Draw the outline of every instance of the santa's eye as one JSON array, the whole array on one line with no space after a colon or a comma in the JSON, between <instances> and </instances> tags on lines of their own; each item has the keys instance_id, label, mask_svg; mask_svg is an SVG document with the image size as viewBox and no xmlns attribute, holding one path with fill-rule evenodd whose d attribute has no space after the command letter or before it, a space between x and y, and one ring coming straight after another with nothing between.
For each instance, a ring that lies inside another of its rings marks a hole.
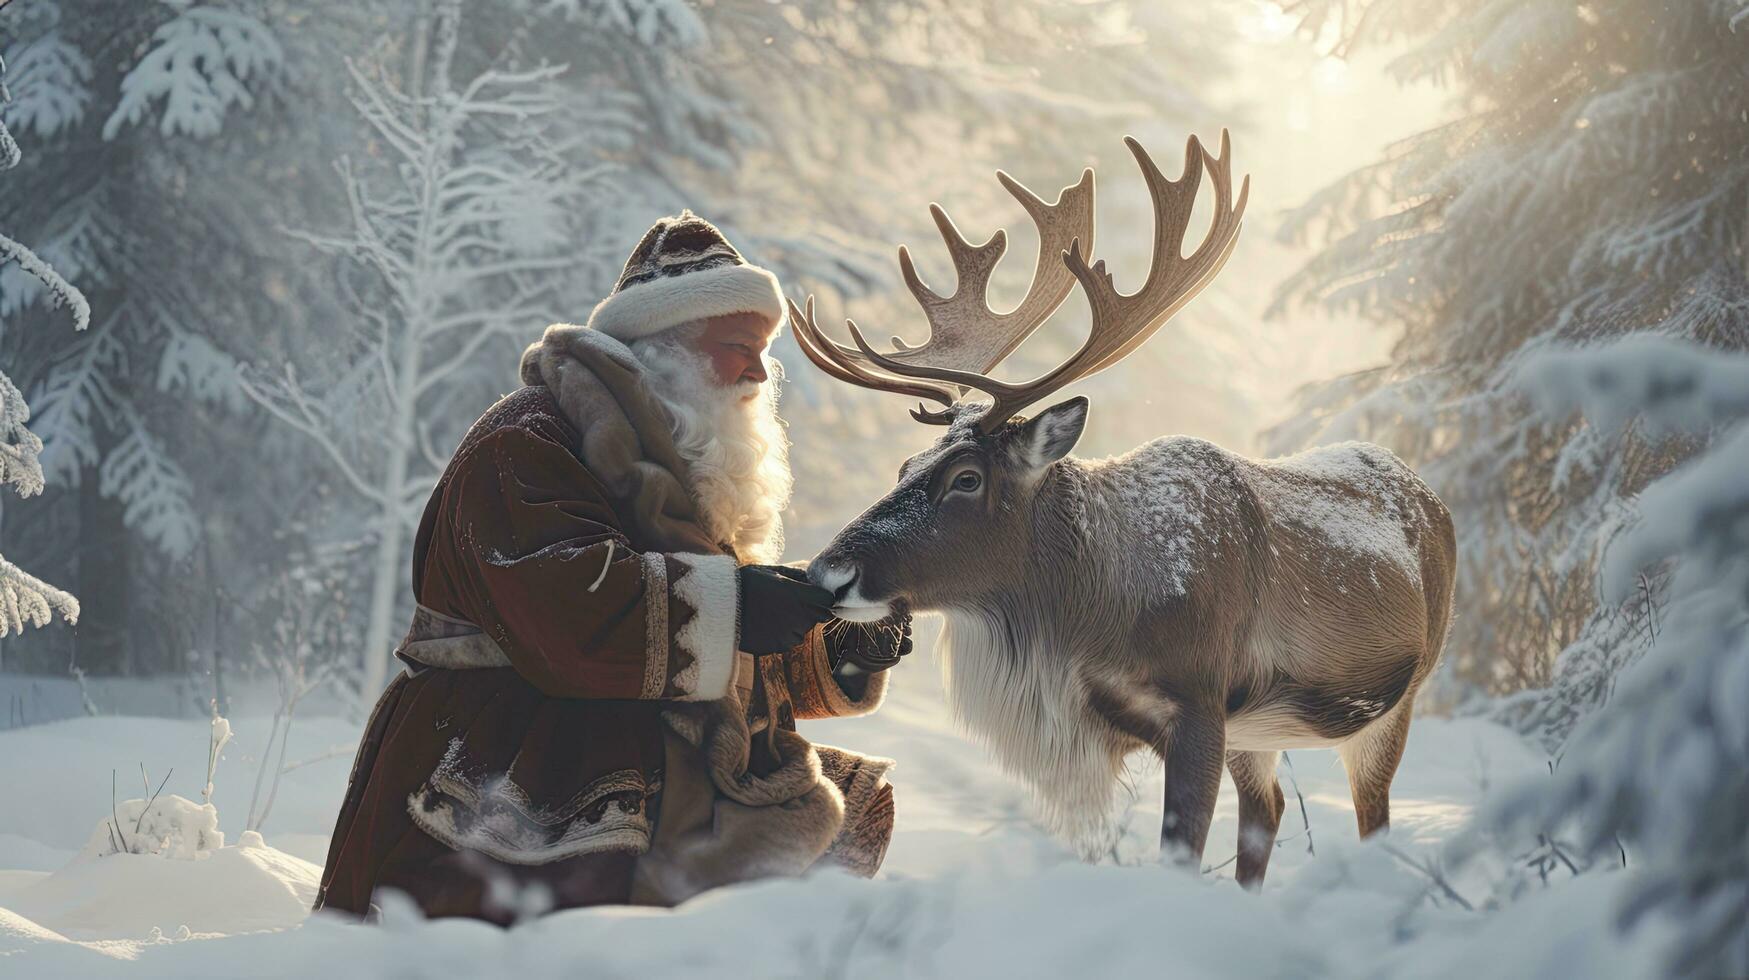
<instances>
[{"instance_id":1,"label":"santa's eye","mask_svg":"<svg viewBox=\"0 0 1749 980\"><path fill-rule=\"evenodd\" d=\"M977 472L968 470L960 473L953 480L951 485L954 490L964 492L974 492L981 487L981 477Z\"/></svg>"}]
</instances>

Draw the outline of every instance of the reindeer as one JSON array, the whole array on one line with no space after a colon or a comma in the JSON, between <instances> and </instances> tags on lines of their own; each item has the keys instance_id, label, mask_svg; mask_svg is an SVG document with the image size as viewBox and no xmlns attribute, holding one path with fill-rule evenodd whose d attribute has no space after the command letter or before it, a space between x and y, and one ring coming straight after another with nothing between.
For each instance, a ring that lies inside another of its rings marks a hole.
<instances>
[{"instance_id":1,"label":"reindeer","mask_svg":"<svg viewBox=\"0 0 1749 980\"><path fill-rule=\"evenodd\" d=\"M1349 442L1279 459L1251 460L1189 436L1163 437L1115 458L1086 461L1069 456L1087 421L1089 399L1073 397L1023 419L1021 409L1124 358L1205 287L1234 250L1249 182L1233 200L1226 132L1216 157L1191 137L1181 177L1167 180L1136 140L1125 138L1153 199L1155 230L1151 268L1139 292L1119 294L1101 262L1087 265L1093 239L1093 170L1048 205L1003 172L996 175L1039 227L1040 244L1033 282L1018 308L999 315L986 302L988 279L1007 246L1004 232L973 246L938 205L930 208L957 269L958 289L946 297L924 286L903 246L900 271L932 328L928 343L877 353L850 320L851 347L827 338L814 321L814 298L788 308L802 350L815 365L841 381L935 401L911 411L919 421L946 427L937 443L904 463L894 488L838 534L810 564L810 578L833 591L841 619L874 622L907 609L944 615L941 656L954 713L1005 768L1032 784L1047 820L1091 861L1110 843L1110 803L1126 754L1144 747L1158 754L1166 768L1161 849L1180 862L1200 861L1225 765L1239 793L1238 881L1260 887L1285 805L1274 773L1281 749L1334 745L1345 764L1362 837L1388 827L1390 786L1405 744L1415 694L1437 661L1450 617L1456 547L1445 505L1401 460L1378 446ZM989 373L1052 314L1077 282L1091 309L1091 332L1074 356L1035 380L1018 385ZM1215 206L1210 232L1188 257L1180 250L1204 170L1212 178Z\"/></svg>"}]
</instances>

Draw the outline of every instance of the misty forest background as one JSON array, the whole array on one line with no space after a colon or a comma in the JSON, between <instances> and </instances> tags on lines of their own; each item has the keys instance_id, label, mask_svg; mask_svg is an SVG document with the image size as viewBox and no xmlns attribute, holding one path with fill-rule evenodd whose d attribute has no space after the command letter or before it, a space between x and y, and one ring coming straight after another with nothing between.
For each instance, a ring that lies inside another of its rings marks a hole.
<instances>
[{"instance_id":1,"label":"misty forest background","mask_svg":"<svg viewBox=\"0 0 1749 980\"><path fill-rule=\"evenodd\" d=\"M1131 289L1147 260L1149 214L1119 136L1134 133L1174 173L1185 134L1232 130L1236 169L1254 175L1250 222L1233 261L1207 294L1129 362L1079 386L1096 404L1082 455L1104 455L1176 431L1265 455L1353 437L1381 442L1417 467L1455 512L1462 560L1455 625L1428 710L1489 715L1540 741L1576 775L1514 811L1534 823L1582 813L1589 846L1630 837L1656 862L1651 823L1735 856L1705 869L1671 850L1666 889L1705 906L1693 927L1725 956L1749 867L1739 816L1749 809L1744 708L1749 528L1749 9L1739 0L1297 0L1293 3L988 0L576 0L292 2L288 0L15 0L0 12L6 103L0 199L0 325L0 474L0 576L7 584L0 673L78 685L81 710L114 711L103 678L151 678L190 714L253 683L323 693L345 708L374 697L410 604L405 557L424 498L465 428L514 382L517 354L548 322L585 319L650 221L688 206L720 223L743 251L826 311L921 341L891 250L908 241L932 285L951 278L925 207L940 200L974 240L1007 226L1012 244L994 298L1019 297L1037 239L990 173L1000 166L1048 198L1090 164L1101 174L1099 252ZM789 557L802 557L888 485L898 462L930 439L896 400L842 386L811 369L787 335L779 343L797 482ZM1005 369L1016 376L1048 366L1079 342L1085 312L1075 296ZM1349 73L1347 101L1317 103L1302 79ZM1657 762L1670 754L1709 777L1657 789ZM24 704L12 684L9 726L57 709ZM21 244L85 297L89 316L36 264Z\"/></svg>"}]
</instances>

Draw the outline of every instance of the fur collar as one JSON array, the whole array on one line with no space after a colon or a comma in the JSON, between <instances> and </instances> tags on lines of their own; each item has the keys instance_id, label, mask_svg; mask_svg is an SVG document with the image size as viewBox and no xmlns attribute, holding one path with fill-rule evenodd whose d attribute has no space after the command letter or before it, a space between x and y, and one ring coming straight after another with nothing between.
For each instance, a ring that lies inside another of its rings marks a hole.
<instances>
[{"instance_id":1,"label":"fur collar","mask_svg":"<svg viewBox=\"0 0 1749 980\"><path fill-rule=\"evenodd\" d=\"M564 415L580 434L580 457L591 473L605 485L634 542L641 548L660 551L717 554L727 550L703 530L692 494L687 464L674 446L670 417L650 384L643 366L625 344L589 326L553 324L522 355L519 374L523 384L546 386Z\"/></svg>"}]
</instances>

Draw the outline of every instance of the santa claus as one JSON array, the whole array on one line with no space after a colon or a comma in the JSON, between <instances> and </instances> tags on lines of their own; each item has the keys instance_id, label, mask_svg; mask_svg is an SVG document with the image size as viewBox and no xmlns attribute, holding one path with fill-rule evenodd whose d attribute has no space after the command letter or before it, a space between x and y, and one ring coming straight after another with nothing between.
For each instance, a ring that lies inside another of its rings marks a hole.
<instances>
[{"instance_id":1,"label":"santa claus","mask_svg":"<svg viewBox=\"0 0 1749 980\"><path fill-rule=\"evenodd\" d=\"M870 876L882 860L894 821L887 761L809 742L796 731L797 719L867 714L881 703L888 669L910 648L908 621L863 626L832 620L833 595L777 561L791 482L769 346L784 317L776 276L747 262L712 224L686 211L653 226L634 250L616 286L583 326L553 325L521 358L521 388L491 407L467 433L425 507L412 556L414 623L396 653L407 668L383 693L363 735L315 906L368 916L381 890L401 891L428 916L467 916L506 923L525 910L616 903L671 905L716 885L832 865Z\"/></svg>"}]
</instances>

